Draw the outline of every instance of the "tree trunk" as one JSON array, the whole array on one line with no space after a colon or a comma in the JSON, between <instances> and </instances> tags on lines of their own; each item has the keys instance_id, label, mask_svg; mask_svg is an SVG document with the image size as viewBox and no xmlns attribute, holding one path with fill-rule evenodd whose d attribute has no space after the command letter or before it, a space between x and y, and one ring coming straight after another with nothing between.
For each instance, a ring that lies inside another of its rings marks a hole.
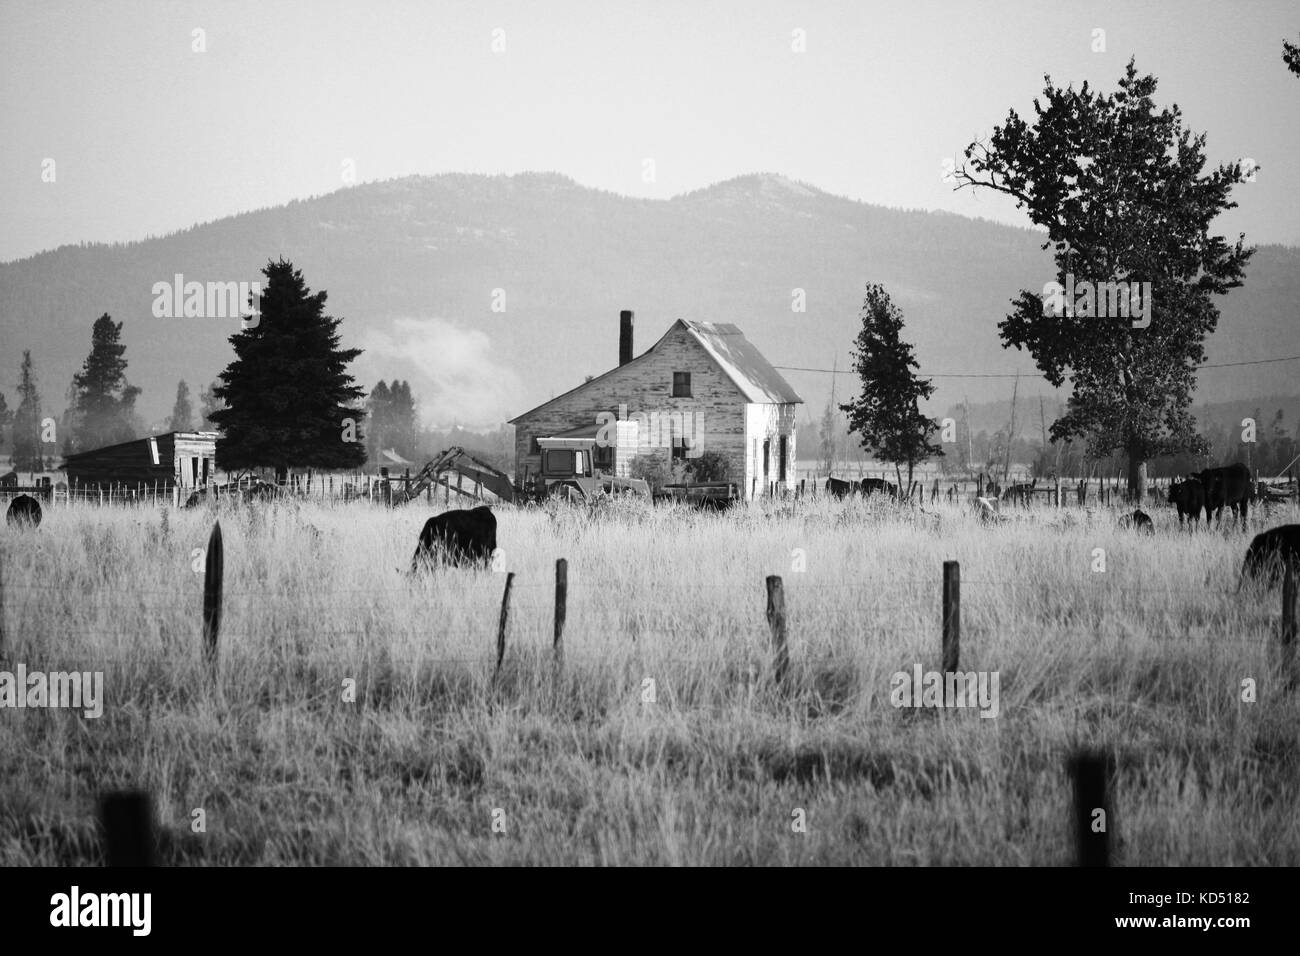
<instances>
[{"instance_id":1,"label":"tree trunk","mask_svg":"<svg viewBox=\"0 0 1300 956\"><path fill-rule=\"evenodd\" d=\"M1130 502L1139 504L1145 499L1147 486L1147 463L1141 456L1141 451L1130 446L1128 457L1127 491Z\"/></svg>"}]
</instances>

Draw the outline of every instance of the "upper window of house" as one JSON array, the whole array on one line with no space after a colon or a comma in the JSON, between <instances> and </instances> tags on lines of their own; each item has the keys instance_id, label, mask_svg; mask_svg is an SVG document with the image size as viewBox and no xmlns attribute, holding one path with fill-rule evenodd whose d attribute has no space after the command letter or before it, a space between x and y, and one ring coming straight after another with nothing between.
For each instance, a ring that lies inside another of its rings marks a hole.
<instances>
[{"instance_id":1,"label":"upper window of house","mask_svg":"<svg viewBox=\"0 0 1300 956\"><path fill-rule=\"evenodd\" d=\"M691 372L673 372L673 386L672 397L691 397Z\"/></svg>"}]
</instances>

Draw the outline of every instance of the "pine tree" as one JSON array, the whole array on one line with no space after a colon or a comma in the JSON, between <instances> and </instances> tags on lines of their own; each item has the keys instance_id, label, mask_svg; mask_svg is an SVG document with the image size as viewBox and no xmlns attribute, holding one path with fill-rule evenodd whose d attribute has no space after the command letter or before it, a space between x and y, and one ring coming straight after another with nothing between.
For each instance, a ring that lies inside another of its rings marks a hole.
<instances>
[{"instance_id":1,"label":"pine tree","mask_svg":"<svg viewBox=\"0 0 1300 956\"><path fill-rule=\"evenodd\" d=\"M9 409L3 393L0 393L0 447L3 447L3 429L12 423L13 417L13 412Z\"/></svg>"},{"instance_id":2,"label":"pine tree","mask_svg":"<svg viewBox=\"0 0 1300 956\"><path fill-rule=\"evenodd\" d=\"M390 389L384 381L380 380L372 391L367 401L368 417L369 421L365 432L368 456L370 460L378 461L389 433L391 397Z\"/></svg>"},{"instance_id":3,"label":"pine tree","mask_svg":"<svg viewBox=\"0 0 1300 956\"><path fill-rule=\"evenodd\" d=\"M73 376L71 393L75 425L65 447L74 450L86 450L128 441L136 437L134 422L134 403L141 390L127 383L125 375L126 366L125 347L120 341L121 323L114 323L108 314L103 314L93 325L91 351L79 372Z\"/></svg>"},{"instance_id":4,"label":"pine tree","mask_svg":"<svg viewBox=\"0 0 1300 956\"><path fill-rule=\"evenodd\" d=\"M202 430L209 431L216 430L216 426L212 419L212 413L225 407L225 402L215 395L215 390L220 382L214 381L205 387L201 386L199 395L200 403L200 426Z\"/></svg>"},{"instance_id":5,"label":"pine tree","mask_svg":"<svg viewBox=\"0 0 1300 956\"><path fill-rule=\"evenodd\" d=\"M919 367L912 353L912 346L901 340L902 317L882 285L868 285L862 313L862 328L855 341L854 366L863 386L858 398L840 407L849 417L849 430L860 435L863 448L873 450L878 457L894 464L899 483L898 466L905 463L908 468L907 489L911 488L915 464L942 453L941 447L927 440L938 427L938 422L922 415L919 410L919 401L930 397L935 388L930 382L917 379L912 370Z\"/></svg>"},{"instance_id":6,"label":"pine tree","mask_svg":"<svg viewBox=\"0 0 1300 956\"><path fill-rule=\"evenodd\" d=\"M41 439L41 400L36 384L30 350L24 350L21 368L19 390L19 404L14 416L12 463L14 469L36 473L45 471L45 463Z\"/></svg>"},{"instance_id":7,"label":"pine tree","mask_svg":"<svg viewBox=\"0 0 1300 956\"><path fill-rule=\"evenodd\" d=\"M390 404L388 418L388 424L392 432L392 447L409 460L415 453L417 427L415 403L408 381L394 382L390 388Z\"/></svg>"},{"instance_id":8,"label":"pine tree","mask_svg":"<svg viewBox=\"0 0 1300 956\"><path fill-rule=\"evenodd\" d=\"M175 404L167 425L168 431L183 432L192 430L193 409L190 394L190 389L185 381L181 380L178 385Z\"/></svg>"},{"instance_id":9,"label":"pine tree","mask_svg":"<svg viewBox=\"0 0 1300 956\"><path fill-rule=\"evenodd\" d=\"M365 413L359 402L363 396L346 367L362 350L339 348L340 320L324 314L327 292L310 293L300 272L283 259L269 263L262 271L267 280L261 296L260 323L230 336L236 356L223 372L213 394L228 406L211 413L211 420L223 433L216 446L217 467L230 472L262 467L274 468L278 483L285 483L290 466L335 469L359 468L367 459L361 426Z\"/></svg>"}]
</instances>

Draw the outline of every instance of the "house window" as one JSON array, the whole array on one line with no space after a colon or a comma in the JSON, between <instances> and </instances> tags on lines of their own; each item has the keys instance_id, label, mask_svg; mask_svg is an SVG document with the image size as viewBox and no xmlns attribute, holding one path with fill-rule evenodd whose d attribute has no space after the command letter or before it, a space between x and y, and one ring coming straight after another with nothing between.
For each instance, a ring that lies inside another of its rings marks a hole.
<instances>
[{"instance_id":1,"label":"house window","mask_svg":"<svg viewBox=\"0 0 1300 956\"><path fill-rule=\"evenodd\" d=\"M691 390L691 372L673 372L673 386L672 397L683 397L688 398L692 397Z\"/></svg>"},{"instance_id":2,"label":"house window","mask_svg":"<svg viewBox=\"0 0 1300 956\"><path fill-rule=\"evenodd\" d=\"M784 435L779 437L778 480L784 483L787 479L787 447L788 437Z\"/></svg>"},{"instance_id":3,"label":"house window","mask_svg":"<svg viewBox=\"0 0 1300 956\"><path fill-rule=\"evenodd\" d=\"M763 474L765 483L769 480L770 470L770 439L765 439L762 446Z\"/></svg>"},{"instance_id":4,"label":"house window","mask_svg":"<svg viewBox=\"0 0 1300 956\"><path fill-rule=\"evenodd\" d=\"M606 471L612 470L614 458L614 446L611 444L603 444L597 443L593 452L593 458L594 466L598 469Z\"/></svg>"},{"instance_id":5,"label":"house window","mask_svg":"<svg viewBox=\"0 0 1300 956\"><path fill-rule=\"evenodd\" d=\"M675 442L672 446L671 453L671 459L674 461L687 461L689 448L684 442L680 443Z\"/></svg>"},{"instance_id":6,"label":"house window","mask_svg":"<svg viewBox=\"0 0 1300 956\"><path fill-rule=\"evenodd\" d=\"M540 455L540 447L537 438L535 437L530 437L529 444L529 454L534 455Z\"/></svg>"}]
</instances>

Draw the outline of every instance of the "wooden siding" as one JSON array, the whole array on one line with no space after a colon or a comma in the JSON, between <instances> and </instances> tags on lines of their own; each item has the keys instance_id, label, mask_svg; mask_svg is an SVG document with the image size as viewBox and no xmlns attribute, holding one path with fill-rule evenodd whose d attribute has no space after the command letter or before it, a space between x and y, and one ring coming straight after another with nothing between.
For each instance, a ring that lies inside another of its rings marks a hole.
<instances>
[{"instance_id":1,"label":"wooden siding","mask_svg":"<svg viewBox=\"0 0 1300 956\"><path fill-rule=\"evenodd\" d=\"M82 487L146 484L167 487L178 484L183 488L191 488L205 480L204 461L208 461L206 475L209 481L215 473L215 433L169 433L140 439L70 456L63 468L70 481ZM154 465L150 439L158 446L158 464Z\"/></svg>"},{"instance_id":2,"label":"wooden siding","mask_svg":"<svg viewBox=\"0 0 1300 956\"><path fill-rule=\"evenodd\" d=\"M787 440L784 489L795 485L796 439L796 404L769 404L749 403L745 409L746 431L746 451L743 469L746 495L766 495L769 483L779 483L781 471L780 454L780 439L784 436ZM767 446L766 469L764 465L764 442Z\"/></svg>"},{"instance_id":3,"label":"wooden siding","mask_svg":"<svg viewBox=\"0 0 1300 956\"><path fill-rule=\"evenodd\" d=\"M667 335L653 351L521 417L516 422L516 481L520 481L526 469L532 475L540 470L540 457L532 447L534 440L583 425L595 424L600 412L618 413L624 404L628 418L639 413L658 415L659 429L639 428L637 454L671 459L671 447L656 447L653 443L666 436L651 433L666 430L665 423L676 416L690 436L693 424L702 439L702 450L714 450L726 454L733 468L743 467L745 398L684 328ZM673 372L691 372L691 398L672 397ZM621 448L616 466L621 474L631 465Z\"/></svg>"}]
</instances>

